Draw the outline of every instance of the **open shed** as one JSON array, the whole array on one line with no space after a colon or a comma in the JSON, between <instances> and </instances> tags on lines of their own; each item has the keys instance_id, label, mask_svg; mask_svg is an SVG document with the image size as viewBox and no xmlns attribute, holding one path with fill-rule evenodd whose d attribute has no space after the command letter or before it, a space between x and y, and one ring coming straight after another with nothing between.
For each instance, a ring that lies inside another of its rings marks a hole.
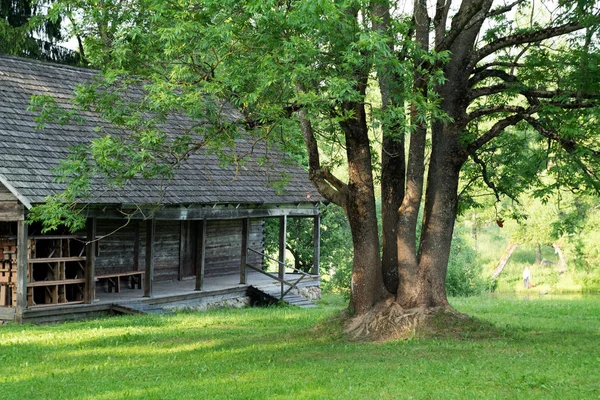
<instances>
[{"instance_id":1,"label":"open shed","mask_svg":"<svg viewBox=\"0 0 600 400\"><path fill-rule=\"evenodd\" d=\"M40 226L26 224L28 209L65 188L51 171L70 153L67 147L88 141L97 134L94 127L106 124L90 112L84 125L47 123L44 129L36 130L35 114L28 110L31 95L51 95L64 105L69 103L76 85L90 80L96 75L94 71L0 55L0 320L60 320L121 307L127 303L161 303L213 298L216 302L246 296L251 284L249 275L258 276L264 265L264 218L280 218L279 281L290 283L282 263L285 259L286 219L290 217L313 218L315 245L313 275L303 280L311 286L319 287L319 195L302 168L286 161L283 154L269 148L269 164L258 163L258 155L249 157L242 168L221 167L216 156L198 152L184 161L165 190L158 181L138 181L123 188L104 191L89 199L84 199L88 219L86 232L57 232L42 234ZM290 179L283 193L278 193L270 184L283 174ZM187 121L174 115L174 124L164 129L168 133L175 136ZM236 144L241 150L252 145L241 140ZM134 209L142 210L131 217L126 216Z\"/></svg>"}]
</instances>

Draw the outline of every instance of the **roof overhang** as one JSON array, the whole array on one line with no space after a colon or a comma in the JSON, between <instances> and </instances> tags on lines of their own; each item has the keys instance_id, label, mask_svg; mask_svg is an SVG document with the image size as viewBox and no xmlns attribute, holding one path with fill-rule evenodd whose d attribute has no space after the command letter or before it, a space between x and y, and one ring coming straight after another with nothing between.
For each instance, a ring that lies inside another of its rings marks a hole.
<instances>
[{"instance_id":1,"label":"roof overhang","mask_svg":"<svg viewBox=\"0 0 600 400\"><path fill-rule=\"evenodd\" d=\"M31 202L16 189L14 187L6 178L4 175L0 174L0 182L28 209L32 209L32 205Z\"/></svg>"},{"instance_id":2,"label":"roof overhang","mask_svg":"<svg viewBox=\"0 0 600 400\"><path fill-rule=\"evenodd\" d=\"M145 219L152 218L158 220L197 220L257 218L264 218L285 216L294 217L312 217L320 215L320 207L318 202L314 203L282 204L248 204L186 205L155 206L149 205L144 206L104 205L88 205L88 216L103 219Z\"/></svg>"}]
</instances>

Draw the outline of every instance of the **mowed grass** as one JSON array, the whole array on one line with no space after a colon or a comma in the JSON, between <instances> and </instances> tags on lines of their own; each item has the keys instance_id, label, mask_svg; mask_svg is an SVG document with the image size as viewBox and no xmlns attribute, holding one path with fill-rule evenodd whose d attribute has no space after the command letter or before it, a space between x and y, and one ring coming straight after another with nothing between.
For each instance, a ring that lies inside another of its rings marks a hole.
<instances>
[{"instance_id":1,"label":"mowed grass","mask_svg":"<svg viewBox=\"0 0 600 400\"><path fill-rule=\"evenodd\" d=\"M288 307L216 311L165 316L123 316L46 326L0 326L0 398L5 399L408 399L476 399L480 398L559 399L594 399L600 397L600 299L596 297L570 300L530 298L504 299L485 297L452 300L454 307L483 321L481 332L471 329L452 338L422 338L384 343L350 342L340 335L333 316L345 306L341 297L328 296L319 309L305 310Z\"/></svg>"}]
</instances>

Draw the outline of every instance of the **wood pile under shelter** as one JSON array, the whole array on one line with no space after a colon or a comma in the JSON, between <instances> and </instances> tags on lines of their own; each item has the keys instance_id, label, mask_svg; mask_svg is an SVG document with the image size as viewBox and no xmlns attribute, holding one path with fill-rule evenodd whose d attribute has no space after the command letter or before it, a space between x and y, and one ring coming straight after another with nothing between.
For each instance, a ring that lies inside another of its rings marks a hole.
<instances>
[{"instance_id":1,"label":"wood pile under shelter","mask_svg":"<svg viewBox=\"0 0 600 400\"><path fill-rule=\"evenodd\" d=\"M214 291L221 296L246 284L246 266L264 266L264 220L277 217L280 221L280 260L285 260L286 218L314 218L315 252L313 274L318 275L319 209L320 196L302 168L285 160L285 155L269 148L269 163L258 162L267 152L258 145L240 140L235 147L246 153L252 147L256 156L250 156L239 170L221 166L216 156L199 152L184 160L164 191L160 182L137 180L123 188L98 191L98 196L82 199L87 217L87 228L82 232L59 231L43 234L41 225L26 223L28 210L65 188L52 171L69 153L69 147L87 142L98 135L97 127L106 127L106 123L93 113L87 113L85 125L46 123L44 129L36 130L35 114L27 109L32 95L52 95L61 107L69 108L75 86L92 80L98 72L0 55L0 198L0 320L26 321L51 315L59 317L105 310L100 306L127 292L130 296L152 298L154 288L162 282L192 282L194 291L203 292L208 278L236 276L237 283ZM190 121L174 114L164 128L165 133L172 136L180 135ZM276 192L271 183L283 175L290 179L283 193ZM238 118L236 109L223 107L226 118ZM142 210L130 219L123 217L135 209Z\"/></svg>"}]
</instances>

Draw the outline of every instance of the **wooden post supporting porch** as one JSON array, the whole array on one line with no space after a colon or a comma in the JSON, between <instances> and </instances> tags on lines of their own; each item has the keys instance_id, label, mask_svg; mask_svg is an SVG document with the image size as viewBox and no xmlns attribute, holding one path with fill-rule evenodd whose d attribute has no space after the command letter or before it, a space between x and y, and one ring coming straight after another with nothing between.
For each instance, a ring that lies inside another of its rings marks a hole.
<instances>
[{"instance_id":1,"label":"wooden post supporting porch","mask_svg":"<svg viewBox=\"0 0 600 400\"><path fill-rule=\"evenodd\" d=\"M87 219L86 230L86 258L84 275L85 279L84 302L90 304L95 300L95 263L97 243L96 241L97 219L94 217Z\"/></svg>"},{"instance_id":2,"label":"wooden post supporting porch","mask_svg":"<svg viewBox=\"0 0 600 400\"><path fill-rule=\"evenodd\" d=\"M281 216L279 223L279 253L278 276L280 280L284 280L285 276L285 266L284 266L286 258L286 248L287 226L287 216ZM282 283L281 288L281 298L283 298L284 292L284 287Z\"/></svg>"},{"instance_id":3,"label":"wooden post supporting porch","mask_svg":"<svg viewBox=\"0 0 600 400\"><path fill-rule=\"evenodd\" d=\"M25 223L24 216L21 216L17 223L17 275L16 298L16 303L15 318L18 323L22 323L24 311L27 307L27 282L28 260L28 227Z\"/></svg>"},{"instance_id":4,"label":"wooden post supporting porch","mask_svg":"<svg viewBox=\"0 0 600 400\"><path fill-rule=\"evenodd\" d=\"M146 221L146 256L145 263L144 286L144 297L152 297L152 287L154 271L154 245L155 231L156 223L154 219L150 219Z\"/></svg>"},{"instance_id":5,"label":"wooden post supporting porch","mask_svg":"<svg viewBox=\"0 0 600 400\"><path fill-rule=\"evenodd\" d=\"M313 244L314 248L313 265L312 274L316 275L320 274L320 220L320 214L314 217L314 235Z\"/></svg>"},{"instance_id":6,"label":"wooden post supporting porch","mask_svg":"<svg viewBox=\"0 0 600 400\"><path fill-rule=\"evenodd\" d=\"M241 249L240 272L240 284L246 284L247 282L246 270L248 250L249 238L249 224L250 226L249 218L243 218L242 221L242 228Z\"/></svg>"},{"instance_id":7,"label":"wooden post supporting porch","mask_svg":"<svg viewBox=\"0 0 600 400\"><path fill-rule=\"evenodd\" d=\"M203 220L199 220L197 232L198 232L196 248L196 276L195 291L202 291L204 282L205 260L207 221Z\"/></svg>"}]
</instances>

